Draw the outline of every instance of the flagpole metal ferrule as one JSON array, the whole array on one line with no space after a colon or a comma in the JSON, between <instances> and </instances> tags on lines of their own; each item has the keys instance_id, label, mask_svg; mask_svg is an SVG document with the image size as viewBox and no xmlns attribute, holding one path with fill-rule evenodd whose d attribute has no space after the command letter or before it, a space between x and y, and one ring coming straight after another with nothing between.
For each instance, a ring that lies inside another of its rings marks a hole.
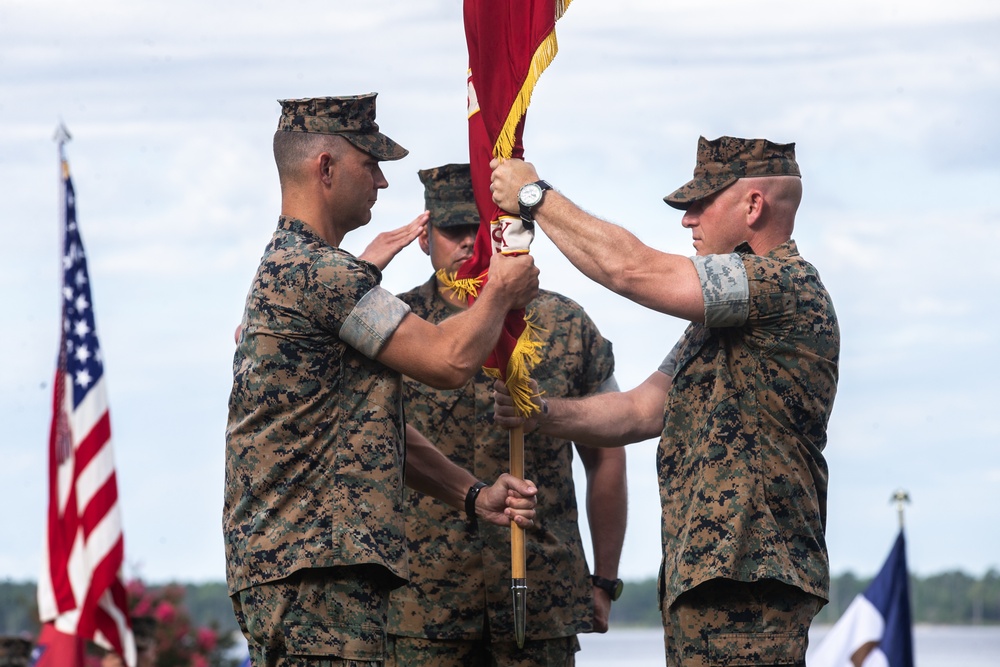
<instances>
[{"instance_id":1,"label":"flagpole metal ferrule","mask_svg":"<svg viewBox=\"0 0 1000 667\"><path fill-rule=\"evenodd\" d=\"M519 649L523 648L525 640L526 610L526 604L527 590L526 579L522 578L513 578L511 581L511 587L514 616L515 637L517 645Z\"/></svg>"}]
</instances>

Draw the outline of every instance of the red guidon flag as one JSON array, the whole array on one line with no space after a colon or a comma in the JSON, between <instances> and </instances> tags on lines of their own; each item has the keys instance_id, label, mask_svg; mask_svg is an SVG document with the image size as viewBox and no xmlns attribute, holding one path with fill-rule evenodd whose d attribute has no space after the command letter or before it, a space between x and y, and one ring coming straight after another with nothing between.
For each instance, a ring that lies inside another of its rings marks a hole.
<instances>
[{"instance_id":1,"label":"red guidon flag","mask_svg":"<svg viewBox=\"0 0 1000 667\"><path fill-rule=\"evenodd\" d=\"M83 641L92 641L121 655L130 667L136 664L136 651L127 608L127 597L121 575L124 560L122 526L118 500L102 354L97 337L86 258L76 218L75 195L66 158L61 159L64 202L64 242L61 260L62 284L61 336L53 393L53 411L49 442L49 489L46 540L38 589L39 617L46 626L38 644L35 666L73 667L82 656Z\"/></svg>"},{"instance_id":2,"label":"red guidon flag","mask_svg":"<svg viewBox=\"0 0 1000 667\"><path fill-rule=\"evenodd\" d=\"M490 258L495 252L514 253L527 252L534 235L533 227L526 229L519 217L509 215L494 205L490 191L490 162L494 157L502 159L523 157L522 135L524 118L536 82L557 52L555 23L563 14L571 0L464 0L464 16L469 58L468 85L468 107L471 174L474 194L481 221L472 256L452 279L453 288L467 295L470 303L476 298L479 288L487 282ZM518 410L527 416L535 410L528 385L530 370L538 360L539 341L521 309L508 313L502 335L484 368L488 374L506 381Z\"/></svg>"}]
</instances>

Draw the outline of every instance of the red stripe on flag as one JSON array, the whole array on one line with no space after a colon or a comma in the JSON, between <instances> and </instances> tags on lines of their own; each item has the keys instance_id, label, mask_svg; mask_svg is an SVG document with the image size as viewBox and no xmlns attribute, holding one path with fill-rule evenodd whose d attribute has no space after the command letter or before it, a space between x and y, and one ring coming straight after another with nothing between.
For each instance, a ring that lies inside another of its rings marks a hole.
<instances>
[{"instance_id":1,"label":"red stripe on flag","mask_svg":"<svg viewBox=\"0 0 1000 667\"><path fill-rule=\"evenodd\" d=\"M111 437L109 412L105 410L102 415L94 425L90 432L80 440L75 451L77 474L84 469L99 453L102 448L109 442Z\"/></svg>"},{"instance_id":2,"label":"red stripe on flag","mask_svg":"<svg viewBox=\"0 0 1000 667\"><path fill-rule=\"evenodd\" d=\"M81 607L81 614L78 629L78 635L82 637L93 638L97 623L96 614L99 608L99 602L106 589L116 580L123 561L123 541L120 534L115 544L106 556L92 569L92 576L86 597Z\"/></svg>"},{"instance_id":3,"label":"red stripe on flag","mask_svg":"<svg viewBox=\"0 0 1000 667\"><path fill-rule=\"evenodd\" d=\"M83 512L81 526L85 540L89 538L92 532L100 523L117 505L116 475L114 471L108 479L94 495Z\"/></svg>"},{"instance_id":4,"label":"red stripe on flag","mask_svg":"<svg viewBox=\"0 0 1000 667\"><path fill-rule=\"evenodd\" d=\"M69 560L78 525L76 513L75 490L75 479L70 489L65 507L67 511L64 515L59 496L59 441L61 437L68 437L68 434L60 434L59 424L62 411L62 393L58 388L54 392L53 408L54 414L50 431L49 460L49 501L47 527L49 576L56 605L59 612L71 610L77 606L69 576L68 567ZM63 375L61 370L57 370L57 378ZM57 387L60 383L57 379Z\"/></svg>"}]
</instances>

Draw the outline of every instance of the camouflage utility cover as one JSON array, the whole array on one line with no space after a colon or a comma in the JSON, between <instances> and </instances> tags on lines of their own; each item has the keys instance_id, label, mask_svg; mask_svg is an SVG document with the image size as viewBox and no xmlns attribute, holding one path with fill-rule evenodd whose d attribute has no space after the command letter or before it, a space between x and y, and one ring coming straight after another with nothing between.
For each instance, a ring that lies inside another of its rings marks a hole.
<instances>
[{"instance_id":1,"label":"camouflage utility cover","mask_svg":"<svg viewBox=\"0 0 1000 667\"><path fill-rule=\"evenodd\" d=\"M280 579L301 568L370 563L383 567L390 582L398 586L407 575L402 513L403 465L402 376L344 343L337 335L364 296L377 290L382 275L375 266L327 244L302 221L282 216L262 259L247 299L242 334L234 359L234 381L230 401L227 434L224 524L228 586L230 595L249 586Z\"/></svg>"},{"instance_id":2,"label":"camouflage utility cover","mask_svg":"<svg viewBox=\"0 0 1000 667\"><path fill-rule=\"evenodd\" d=\"M825 531L828 470L823 453L837 384L840 337L834 306L815 268L800 257L795 242L789 241L764 256L754 255L745 243L739 249L749 282L749 307L746 322L739 326L711 328L691 323L679 343L676 368L666 405L665 424L658 451L664 561L661 572L661 603L666 610L679 594L715 577L749 582L773 578L826 600L830 583Z\"/></svg>"},{"instance_id":3,"label":"camouflage utility cover","mask_svg":"<svg viewBox=\"0 0 1000 667\"><path fill-rule=\"evenodd\" d=\"M510 573L509 529L478 521L478 531L470 526L464 514L417 492L406 490L406 531L410 557L411 584L391 592L388 630L390 634L441 639L475 639L482 636L484 608L494 637L513 637ZM529 632L531 640L563 637L591 630L593 611L592 588L578 525L578 512L572 474L573 443L533 433L525 435L525 473L539 488L535 528L526 532ZM427 436L444 454L483 480L492 480L509 469L509 433L493 424L492 380L482 373L457 391L437 391L406 378L406 420ZM595 393L614 372L612 348L580 306L564 296L543 290L527 309L527 316L542 329L544 359L532 373L545 395L574 397ZM420 316L436 323L458 312L438 295L436 279L432 277L426 284L399 296Z\"/></svg>"},{"instance_id":4,"label":"camouflage utility cover","mask_svg":"<svg viewBox=\"0 0 1000 667\"><path fill-rule=\"evenodd\" d=\"M418 175L425 188L425 207L430 213L430 223L437 228L445 228L474 225L478 225L480 217L472 195L472 184L470 166L467 162L463 164L449 164L430 169L420 170Z\"/></svg>"},{"instance_id":5,"label":"camouflage utility cover","mask_svg":"<svg viewBox=\"0 0 1000 667\"><path fill-rule=\"evenodd\" d=\"M362 151L380 160L397 160L406 156L408 151L381 132L375 120L376 112L376 93L362 95L279 100L282 109L277 129L281 131L341 135Z\"/></svg>"},{"instance_id":6,"label":"camouflage utility cover","mask_svg":"<svg viewBox=\"0 0 1000 667\"><path fill-rule=\"evenodd\" d=\"M696 166L693 179L664 198L665 202L675 208L684 210L694 202L720 191L743 177L789 176L801 176L795 157L795 143L779 144L763 139L746 139L724 136L711 141L699 137Z\"/></svg>"}]
</instances>

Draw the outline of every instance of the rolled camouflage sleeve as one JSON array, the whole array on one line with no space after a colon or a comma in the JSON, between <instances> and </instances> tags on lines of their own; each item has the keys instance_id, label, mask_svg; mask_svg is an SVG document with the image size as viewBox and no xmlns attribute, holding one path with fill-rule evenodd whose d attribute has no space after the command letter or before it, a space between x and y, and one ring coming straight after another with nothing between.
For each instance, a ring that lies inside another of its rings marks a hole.
<instances>
[{"instance_id":1,"label":"rolled camouflage sleeve","mask_svg":"<svg viewBox=\"0 0 1000 667\"><path fill-rule=\"evenodd\" d=\"M705 304L705 327L734 327L743 325L747 320L749 313L749 284L746 269L741 255L734 253L723 255L696 256L691 258L699 275Z\"/></svg>"},{"instance_id":2,"label":"rolled camouflage sleeve","mask_svg":"<svg viewBox=\"0 0 1000 667\"><path fill-rule=\"evenodd\" d=\"M657 370L672 378L674 377L676 370L679 353L680 348L684 339L683 335L676 343L661 363Z\"/></svg>"},{"instance_id":3,"label":"rolled camouflage sleeve","mask_svg":"<svg viewBox=\"0 0 1000 667\"><path fill-rule=\"evenodd\" d=\"M595 393L611 393L620 391L620 387L613 373L598 387Z\"/></svg>"},{"instance_id":4,"label":"rolled camouflage sleeve","mask_svg":"<svg viewBox=\"0 0 1000 667\"><path fill-rule=\"evenodd\" d=\"M369 358L374 359L410 310L408 305L380 286L375 286L360 299L345 321L339 332L339 338Z\"/></svg>"}]
</instances>

